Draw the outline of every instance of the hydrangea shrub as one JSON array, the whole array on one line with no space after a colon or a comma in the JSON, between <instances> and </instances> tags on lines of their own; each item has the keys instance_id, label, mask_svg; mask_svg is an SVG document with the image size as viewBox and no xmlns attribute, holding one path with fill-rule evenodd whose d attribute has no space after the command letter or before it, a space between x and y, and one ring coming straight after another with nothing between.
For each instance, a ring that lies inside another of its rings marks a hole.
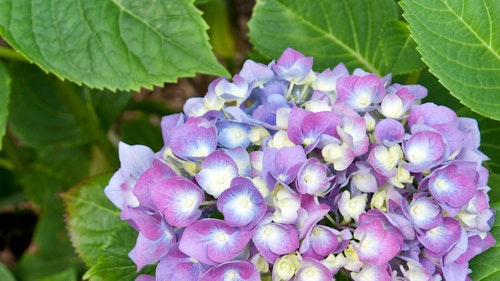
<instances>
[{"instance_id":1,"label":"hydrangea shrub","mask_svg":"<svg viewBox=\"0 0 500 281\"><path fill-rule=\"evenodd\" d=\"M358 68L351 72L342 64L318 73L312 70L313 59L288 48L278 60L266 65L248 60L234 79L218 78L211 83L205 96L188 99L182 113L164 116L161 123L165 147L155 152L143 145L119 144L121 168L113 175L104 193L121 211L121 219L128 221L138 234L135 246L129 254L139 270L148 265L156 265L155 276L141 275L135 280L260 280L265 277L274 280L332 280L340 270L355 280L469 280L469 260L496 243L490 232L495 213L489 204L488 170L482 164L488 158L479 150L480 136L476 120L457 116L452 109L432 103L421 103L428 91L422 86L392 83L390 75L379 77Z\"/></svg>"}]
</instances>

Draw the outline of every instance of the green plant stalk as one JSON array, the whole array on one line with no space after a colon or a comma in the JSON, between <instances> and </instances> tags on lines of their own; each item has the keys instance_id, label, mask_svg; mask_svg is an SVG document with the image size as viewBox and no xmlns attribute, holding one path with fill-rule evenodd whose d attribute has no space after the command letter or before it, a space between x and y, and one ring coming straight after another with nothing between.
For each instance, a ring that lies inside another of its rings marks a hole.
<instances>
[{"instance_id":1,"label":"green plant stalk","mask_svg":"<svg viewBox=\"0 0 500 281\"><path fill-rule=\"evenodd\" d=\"M0 46L0 58L4 58L8 59L15 60L23 62L28 62L28 60L21 54L10 48L2 46Z\"/></svg>"},{"instance_id":2,"label":"green plant stalk","mask_svg":"<svg viewBox=\"0 0 500 281\"><path fill-rule=\"evenodd\" d=\"M85 98L78 94L72 84L58 80L55 80L54 84L57 94L66 106L77 122L90 137L90 138L97 146L101 151L109 165L114 169L119 168L118 153L117 148L109 139L106 134L102 129L99 119L93 107L88 98Z\"/></svg>"},{"instance_id":3,"label":"green plant stalk","mask_svg":"<svg viewBox=\"0 0 500 281\"><path fill-rule=\"evenodd\" d=\"M406 84L409 85L417 84L420 77L421 71L414 71L409 74L406 81Z\"/></svg>"}]
</instances>

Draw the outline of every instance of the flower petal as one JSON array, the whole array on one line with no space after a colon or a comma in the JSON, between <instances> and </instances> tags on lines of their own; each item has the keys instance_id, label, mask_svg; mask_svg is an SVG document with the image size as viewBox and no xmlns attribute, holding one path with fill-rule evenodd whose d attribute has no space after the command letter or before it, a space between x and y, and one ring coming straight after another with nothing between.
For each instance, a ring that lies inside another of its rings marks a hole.
<instances>
[{"instance_id":1,"label":"flower petal","mask_svg":"<svg viewBox=\"0 0 500 281\"><path fill-rule=\"evenodd\" d=\"M168 223L174 226L180 227L184 227L189 225L198 219L202 212L198 208L204 200L204 194L199 187L184 177L178 176L159 181L152 185L151 196L156 206L163 214Z\"/></svg>"}]
</instances>

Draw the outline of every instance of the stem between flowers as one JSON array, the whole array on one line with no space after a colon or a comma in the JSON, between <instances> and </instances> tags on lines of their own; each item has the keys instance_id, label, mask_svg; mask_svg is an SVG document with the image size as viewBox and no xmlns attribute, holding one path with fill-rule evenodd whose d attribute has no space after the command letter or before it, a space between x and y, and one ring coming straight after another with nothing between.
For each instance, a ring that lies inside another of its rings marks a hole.
<instances>
[{"instance_id":1,"label":"stem between flowers","mask_svg":"<svg viewBox=\"0 0 500 281\"><path fill-rule=\"evenodd\" d=\"M331 214L326 214L325 217L326 218L333 224L331 225L337 225L336 221L329 215Z\"/></svg>"},{"instance_id":2,"label":"stem between flowers","mask_svg":"<svg viewBox=\"0 0 500 281\"><path fill-rule=\"evenodd\" d=\"M293 89L295 85L295 83L291 81L290 80L290 84L286 94L285 93L285 98L288 99L290 99L290 96Z\"/></svg>"},{"instance_id":3,"label":"stem between flowers","mask_svg":"<svg viewBox=\"0 0 500 281\"><path fill-rule=\"evenodd\" d=\"M0 57L23 62L28 62L28 61L25 56L8 47L0 46Z\"/></svg>"},{"instance_id":4,"label":"stem between flowers","mask_svg":"<svg viewBox=\"0 0 500 281\"><path fill-rule=\"evenodd\" d=\"M79 95L71 84L58 80L53 83L56 89L56 93L66 106L77 122L90 137L91 141L96 144L101 151L108 164L114 168L119 168L119 162L117 157L118 153L116 146L111 142L101 128L99 119L90 101L88 90L84 89L84 95Z\"/></svg>"},{"instance_id":5,"label":"stem between flowers","mask_svg":"<svg viewBox=\"0 0 500 281\"><path fill-rule=\"evenodd\" d=\"M200 208L202 206L215 205L217 204L217 200L212 200L208 201L205 201L200 204Z\"/></svg>"},{"instance_id":6,"label":"stem between flowers","mask_svg":"<svg viewBox=\"0 0 500 281\"><path fill-rule=\"evenodd\" d=\"M407 79L406 84L410 85L417 84L418 81L421 73L421 71L414 71L409 74Z\"/></svg>"},{"instance_id":7,"label":"stem between flowers","mask_svg":"<svg viewBox=\"0 0 500 281\"><path fill-rule=\"evenodd\" d=\"M307 94L306 96L307 91L309 88L309 86L305 85L304 86L300 94L301 101L305 101L307 98Z\"/></svg>"}]
</instances>

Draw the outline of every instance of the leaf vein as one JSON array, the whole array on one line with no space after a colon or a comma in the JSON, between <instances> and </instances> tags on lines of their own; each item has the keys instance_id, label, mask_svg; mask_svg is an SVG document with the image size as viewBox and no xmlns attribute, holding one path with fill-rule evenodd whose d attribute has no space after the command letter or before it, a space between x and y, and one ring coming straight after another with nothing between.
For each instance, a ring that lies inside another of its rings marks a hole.
<instances>
[{"instance_id":1,"label":"leaf vein","mask_svg":"<svg viewBox=\"0 0 500 281\"><path fill-rule=\"evenodd\" d=\"M329 39L340 47L348 52L352 56L356 59L365 67L367 71L378 74L379 72L374 65L373 65L366 59L363 56L359 51L359 47L353 49L333 34L327 32L314 24L308 20L304 18L302 14L292 10L288 8L291 13L299 20L312 29L328 39ZM356 35L355 40L357 43Z\"/></svg>"},{"instance_id":2,"label":"leaf vein","mask_svg":"<svg viewBox=\"0 0 500 281\"><path fill-rule=\"evenodd\" d=\"M490 39L490 43L485 42L479 35L478 33L474 31L472 27L466 22L462 16L457 14L449 5L446 0L444 3L449 10L457 19L461 24L469 30L471 34L475 36L479 42L487 48L496 58L496 59L500 61L500 54L495 51L491 45L492 39ZM489 10L486 6L490 26L491 28L492 23L491 18L489 15ZM492 30L490 27L490 35Z\"/></svg>"}]
</instances>

